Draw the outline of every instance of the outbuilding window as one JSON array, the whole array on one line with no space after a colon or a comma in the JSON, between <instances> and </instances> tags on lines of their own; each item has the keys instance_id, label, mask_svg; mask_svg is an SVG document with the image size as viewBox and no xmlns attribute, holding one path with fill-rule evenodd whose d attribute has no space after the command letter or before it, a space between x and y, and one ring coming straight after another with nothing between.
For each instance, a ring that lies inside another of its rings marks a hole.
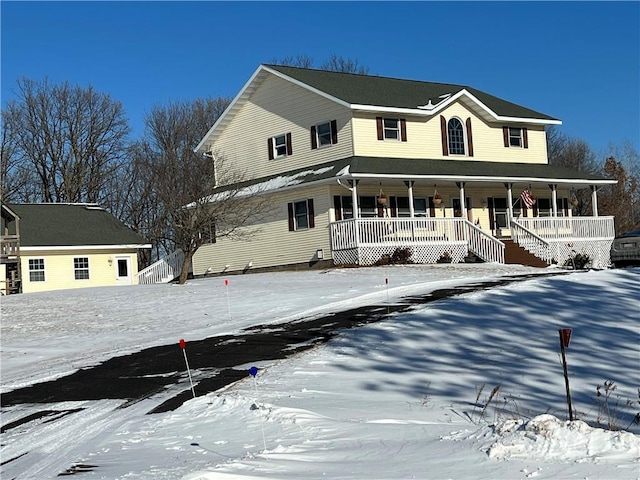
<instances>
[{"instance_id":1,"label":"outbuilding window","mask_svg":"<svg viewBox=\"0 0 640 480\"><path fill-rule=\"evenodd\" d=\"M45 282L45 266L44 259L29 259L29 276L30 282Z\"/></svg>"},{"instance_id":2,"label":"outbuilding window","mask_svg":"<svg viewBox=\"0 0 640 480\"><path fill-rule=\"evenodd\" d=\"M74 265L74 275L76 280L89 280L89 261L88 257L78 257L73 259Z\"/></svg>"}]
</instances>

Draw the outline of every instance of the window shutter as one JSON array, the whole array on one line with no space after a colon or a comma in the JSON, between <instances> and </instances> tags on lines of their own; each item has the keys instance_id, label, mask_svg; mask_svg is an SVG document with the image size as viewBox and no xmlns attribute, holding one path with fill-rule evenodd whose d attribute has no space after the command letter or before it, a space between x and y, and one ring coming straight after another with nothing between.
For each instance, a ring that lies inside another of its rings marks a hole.
<instances>
[{"instance_id":1,"label":"window shutter","mask_svg":"<svg viewBox=\"0 0 640 480\"><path fill-rule=\"evenodd\" d=\"M397 217L397 200L395 196L391 196L390 198L389 196L390 204L390 213L391 217Z\"/></svg>"},{"instance_id":2,"label":"window shutter","mask_svg":"<svg viewBox=\"0 0 640 480\"><path fill-rule=\"evenodd\" d=\"M447 132L447 124L446 120L444 116L440 116L441 128L441 129L442 151L444 156L448 156Z\"/></svg>"},{"instance_id":3,"label":"window shutter","mask_svg":"<svg viewBox=\"0 0 640 480\"><path fill-rule=\"evenodd\" d=\"M401 140L402 142L406 142L407 140L406 121L405 119L400 119Z\"/></svg>"},{"instance_id":4,"label":"window shutter","mask_svg":"<svg viewBox=\"0 0 640 480\"><path fill-rule=\"evenodd\" d=\"M494 210L494 201L493 197L488 197L489 220L489 226L490 230L494 230L495 229Z\"/></svg>"},{"instance_id":5,"label":"window shutter","mask_svg":"<svg viewBox=\"0 0 640 480\"><path fill-rule=\"evenodd\" d=\"M534 217L538 217L539 215L538 203L536 200L536 202L533 206L533 215Z\"/></svg>"},{"instance_id":6,"label":"window shutter","mask_svg":"<svg viewBox=\"0 0 640 480\"><path fill-rule=\"evenodd\" d=\"M527 128L522 128L523 147L526 148L528 148L528 137Z\"/></svg>"},{"instance_id":7,"label":"window shutter","mask_svg":"<svg viewBox=\"0 0 640 480\"><path fill-rule=\"evenodd\" d=\"M331 123L331 136L332 136L331 140L332 144L337 144L338 142L337 129L337 122L336 120L332 120Z\"/></svg>"},{"instance_id":8,"label":"window shutter","mask_svg":"<svg viewBox=\"0 0 640 480\"><path fill-rule=\"evenodd\" d=\"M377 138L378 140L382 140L384 139L383 126L382 117L376 117L377 134Z\"/></svg>"},{"instance_id":9,"label":"window shutter","mask_svg":"<svg viewBox=\"0 0 640 480\"><path fill-rule=\"evenodd\" d=\"M568 197L567 199L566 197L561 199L562 205L564 212L565 217L569 216L568 209L569 211L568 206L569 202L568 201Z\"/></svg>"},{"instance_id":10,"label":"window shutter","mask_svg":"<svg viewBox=\"0 0 640 480\"><path fill-rule=\"evenodd\" d=\"M317 141L316 126L312 126L311 129L311 149L317 149Z\"/></svg>"},{"instance_id":11,"label":"window shutter","mask_svg":"<svg viewBox=\"0 0 640 480\"><path fill-rule=\"evenodd\" d=\"M307 201L308 215L308 220L309 228L314 228L315 226L315 219L313 199L308 199Z\"/></svg>"},{"instance_id":12,"label":"window shutter","mask_svg":"<svg viewBox=\"0 0 640 480\"><path fill-rule=\"evenodd\" d=\"M384 205L378 203L377 210L377 216L380 218L384 217Z\"/></svg>"},{"instance_id":13,"label":"window shutter","mask_svg":"<svg viewBox=\"0 0 640 480\"><path fill-rule=\"evenodd\" d=\"M294 231L295 229L294 222L294 218L293 211L294 213L293 207L293 203L288 203L288 227L289 231Z\"/></svg>"},{"instance_id":14,"label":"window shutter","mask_svg":"<svg viewBox=\"0 0 640 480\"><path fill-rule=\"evenodd\" d=\"M286 141L287 155L292 155L292 137L291 133L287 133L286 136Z\"/></svg>"},{"instance_id":15,"label":"window shutter","mask_svg":"<svg viewBox=\"0 0 640 480\"><path fill-rule=\"evenodd\" d=\"M428 198L429 206L429 216L433 218L436 216L435 211L435 205L433 201L433 197L432 196Z\"/></svg>"},{"instance_id":16,"label":"window shutter","mask_svg":"<svg viewBox=\"0 0 640 480\"><path fill-rule=\"evenodd\" d=\"M471 123L471 119L469 116L466 121L467 136L468 146L468 156L472 157L474 156L473 145L472 127Z\"/></svg>"},{"instance_id":17,"label":"window shutter","mask_svg":"<svg viewBox=\"0 0 640 480\"><path fill-rule=\"evenodd\" d=\"M269 138L268 141L268 158L269 160L273 160L274 159L273 146L273 138Z\"/></svg>"},{"instance_id":18,"label":"window shutter","mask_svg":"<svg viewBox=\"0 0 640 480\"><path fill-rule=\"evenodd\" d=\"M334 213L335 221L339 221L343 219L342 218L341 197L336 195L335 197L334 195Z\"/></svg>"},{"instance_id":19,"label":"window shutter","mask_svg":"<svg viewBox=\"0 0 640 480\"><path fill-rule=\"evenodd\" d=\"M504 126L503 127L503 135L504 147L509 147L509 131L508 127Z\"/></svg>"}]
</instances>

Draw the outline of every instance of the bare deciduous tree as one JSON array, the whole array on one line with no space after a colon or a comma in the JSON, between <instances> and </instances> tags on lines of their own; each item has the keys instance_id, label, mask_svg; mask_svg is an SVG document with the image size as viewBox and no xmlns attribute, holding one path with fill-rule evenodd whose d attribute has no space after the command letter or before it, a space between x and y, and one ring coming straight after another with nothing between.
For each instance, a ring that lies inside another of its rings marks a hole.
<instances>
[{"instance_id":1,"label":"bare deciduous tree","mask_svg":"<svg viewBox=\"0 0 640 480\"><path fill-rule=\"evenodd\" d=\"M612 156L606 159L602 172L604 176L618 181L617 184L608 186L599 193L599 203L604 214L615 216L615 229L618 234L634 229L638 226L634 206L640 187L637 176L629 175L623 164Z\"/></svg>"},{"instance_id":2,"label":"bare deciduous tree","mask_svg":"<svg viewBox=\"0 0 640 480\"><path fill-rule=\"evenodd\" d=\"M333 53L329 58L322 63L319 68L323 70L346 73L369 74L369 68L360 64L357 59L346 58ZM304 54L300 54L295 56L291 55L278 59L273 59L270 63L286 66L305 68L314 68L314 62L311 56Z\"/></svg>"},{"instance_id":3,"label":"bare deciduous tree","mask_svg":"<svg viewBox=\"0 0 640 480\"><path fill-rule=\"evenodd\" d=\"M105 187L109 178L119 167L124 158L129 127L121 103L113 100L109 95L96 92L91 86L84 88L66 83L54 85L45 80L40 82L26 79L18 81L18 97L9 102L3 112L3 128L11 137L6 158L13 161L3 166L3 181L16 190L11 192L12 201L79 202L101 203L105 194ZM5 160L5 145L3 145L3 164Z\"/></svg>"},{"instance_id":4,"label":"bare deciduous tree","mask_svg":"<svg viewBox=\"0 0 640 480\"><path fill-rule=\"evenodd\" d=\"M181 248L185 254L185 260L178 283L186 283L193 255L202 245L212 239L202 233L214 231L215 238L227 237L238 238L253 232L246 228L255 218L265 215L271 207L259 194L241 187L246 175L228 165L222 155L204 156L192 151L222 112L221 105L230 103L228 99L207 99L191 102L173 103L165 107L158 107L152 110L146 120L146 137L139 147L139 155L144 169L148 174L151 196L157 200L157 231L149 236L159 242L165 242L166 248Z\"/></svg>"}]
</instances>

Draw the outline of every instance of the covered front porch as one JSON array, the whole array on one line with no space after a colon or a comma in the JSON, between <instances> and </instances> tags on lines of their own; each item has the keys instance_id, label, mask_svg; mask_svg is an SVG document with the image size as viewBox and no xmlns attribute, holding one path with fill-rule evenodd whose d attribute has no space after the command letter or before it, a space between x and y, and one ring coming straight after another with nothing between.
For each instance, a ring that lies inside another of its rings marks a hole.
<instances>
[{"instance_id":1,"label":"covered front porch","mask_svg":"<svg viewBox=\"0 0 640 480\"><path fill-rule=\"evenodd\" d=\"M572 179L549 182L542 179L497 182L495 178L467 181L454 179L418 180L361 178L338 182L341 188L332 191L334 201L333 218L329 226L333 261L337 264L371 265L396 255L413 263L460 263L471 259L499 263L510 263L505 257L505 242L512 241L548 265L555 264L563 265L579 254L588 256L593 267L602 268L610 266L610 250L614 237L614 218L609 216L598 216L597 192L600 185ZM591 188L591 216L572 216L576 204L574 190L578 188ZM533 204L525 202L525 192L535 192Z\"/></svg>"}]
</instances>

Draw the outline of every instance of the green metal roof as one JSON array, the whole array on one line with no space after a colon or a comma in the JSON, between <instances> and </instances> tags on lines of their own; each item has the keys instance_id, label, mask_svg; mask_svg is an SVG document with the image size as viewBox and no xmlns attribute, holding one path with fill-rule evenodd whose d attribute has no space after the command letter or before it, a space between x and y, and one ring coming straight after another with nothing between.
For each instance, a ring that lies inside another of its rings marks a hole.
<instances>
[{"instance_id":1,"label":"green metal roof","mask_svg":"<svg viewBox=\"0 0 640 480\"><path fill-rule=\"evenodd\" d=\"M427 82L368 75L335 72L277 65L264 65L267 67L350 104L415 109L419 106L425 106L430 100L434 105L443 101L440 97L448 94L453 95L464 89L470 93L496 114L500 116L549 120L558 119L499 98L471 87L451 84Z\"/></svg>"},{"instance_id":2,"label":"green metal roof","mask_svg":"<svg viewBox=\"0 0 640 480\"><path fill-rule=\"evenodd\" d=\"M83 204L43 203L45 204L13 204L9 206L20 218L20 247L98 246L140 245L147 244L144 238L126 226L116 218L105 210L95 205Z\"/></svg>"}]
</instances>

